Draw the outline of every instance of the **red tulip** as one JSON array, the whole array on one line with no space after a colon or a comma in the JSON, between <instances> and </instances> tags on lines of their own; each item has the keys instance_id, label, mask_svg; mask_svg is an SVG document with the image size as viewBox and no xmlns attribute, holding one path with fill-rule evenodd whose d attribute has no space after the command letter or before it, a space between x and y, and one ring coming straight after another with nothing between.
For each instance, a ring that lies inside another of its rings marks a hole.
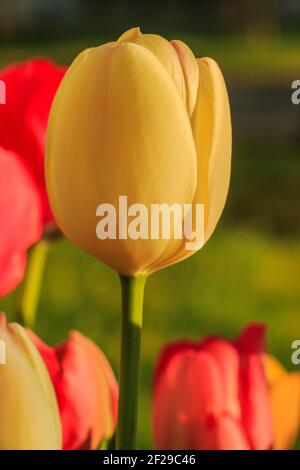
<instances>
[{"instance_id":1,"label":"red tulip","mask_svg":"<svg viewBox=\"0 0 300 470\"><path fill-rule=\"evenodd\" d=\"M43 222L53 221L45 188L44 165L44 151L47 122L51 104L56 91L66 69L58 67L49 61L42 59L37 59L9 66L0 71L0 79L6 83L6 104L0 106L0 146L6 149L14 151L27 166L28 170L36 182L42 205L42 214Z\"/></svg>"},{"instance_id":2,"label":"red tulip","mask_svg":"<svg viewBox=\"0 0 300 470\"><path fill-rule=\"evenodd\" d=\"M40 236L42 231L40 198L35 183L22 162L14 152L7 151L0 147L0 296L4 295L14 288L19 283L23 276L26 263L26 251Z\"/></svg>"},{"instance_id":3,"label":"red tulip","mask_svg":"<svg viewBox=\"0 0 300 470\"><path fill-rule=\"evenodd\" d=\"M232 342L216 337L209 337L200 342L182 341L167 346L161 354L156 371L153 396L153 429L155 446L160 449L206 449L210 450L271 449L273 441L273 434L270 401L263 362L264 344L264 328L259 325L252 325L245 329L237 340Z\"/></svg>"},{"instance_id":4,"label":"red tulip","mask_svg":"<svg viewBox=\"0 0 300 470\"><path fill-rule=\"evenodd\" d=\"M45 138L48 116L52 100L64 73L65 69L57 67L49 61L43 60L32 60L27 62L10 66L0 71L0 80L4 81L6 86L6 104L0 104L0 296L4 295L16 287L23 277L26 263L26 250L42 236L42 224L53 221L46 193L44 173L44 154Z\"/></svg>"},{"instance_id":5,"label":"red tulip","mask_svg":"<svg viewBox=\"0 0 300 470\"><path fill-rule=\"evenodd\" d=\"M91 341L76 331L71 332L67 341L54 348L49 347L30 331L30 336L37 347L47 367L56 392L61 418L63 433L63 446L64 450L96 449L102 440L110 438L113 434L116 426L117 414L118 386L112 370L106 358L99 348Z\"/></svg>"}]
</instances>

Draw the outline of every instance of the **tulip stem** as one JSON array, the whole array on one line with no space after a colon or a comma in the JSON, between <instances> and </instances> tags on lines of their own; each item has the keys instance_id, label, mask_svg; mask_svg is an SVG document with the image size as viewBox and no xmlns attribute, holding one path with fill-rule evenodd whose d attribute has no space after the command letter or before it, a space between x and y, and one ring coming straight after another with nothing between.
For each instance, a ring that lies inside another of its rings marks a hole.
<instances>
[{"instance_id":1,"label":"tulip stem","mask_svg":"<svg viewBox=\"0 0 300 470\"><path fill-rule=\"evenodd\" d=\"M36 313L38 305L44 271L47 256L49 248L49 241L46 239L42 239L32 247L30 254L26 273L22 289L19 310L19 314L24 325L24 326L34 328L36 317Z\"/></svg>"},{"instance_id":2,"label":"tulip stem","mask_svg":"<svg viewBox=\"0 0 300 470\"><path fill-rule=\"evenodd\" d=\"M119 377L119 393L118 424L116 438L116 448L119 450L132 450L136 449L137 435L138 396L139 382L139 375L140 353L142 325L144 288L146 277L142 276L133 277L129 276L120 276L122 292L122 323L121 346L120 372Z\"/></svg>"}]
</instances>

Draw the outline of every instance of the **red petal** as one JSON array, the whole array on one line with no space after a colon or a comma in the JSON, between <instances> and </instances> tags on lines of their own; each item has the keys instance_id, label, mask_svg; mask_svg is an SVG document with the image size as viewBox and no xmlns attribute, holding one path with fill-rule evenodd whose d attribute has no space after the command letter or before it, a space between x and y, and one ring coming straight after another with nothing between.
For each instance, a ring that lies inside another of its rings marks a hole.
<instances>
[{"instance_id":1,"label":"red petal","mask_svg":"<svg viewBox=\"0 0 300 470\"><path fill-rule=\"evenodd\" d=\"M201 450L250 450L247 438L245 435L244 430L239 421L229 416L224 415L218 419L213 427L209 429L209 427L203 435L202 444Z\"/></svg>"},{"instance_id":2,"label":"red petal","mask_svg":"<svg viewBox=\"0 0 300 470\"><path fill-rule=\"evenodd\" d=\"M57 67L49 61L41 59L36 59L8 67L0 71L0 79L6 82L6 105L0 107L0 145L5 148L17 152L28 167L36 181L39 190L43 211L43 221L49 221L51 217L45 186L44 169L44 155L45 139L48 116L52 100L66 69Z\"/></svg>"},{"instance_id":3,"label":"red petal","mask_svg":"<svg viewBox=\"0 0 300 470\"><path fill-rule=\"evenodd\" d=\"M0 147L0 274L0 295L4 295L14 288L19 283L23 276L26 260L26 250L35 242L40 238L42 229L41 224L41 210L38 192L34 182L24 166L15 153L6 151Z\"/></svg>"},{"instance_id":4,"label":"red petal","mask_svg":"<svg viewBox=\"0 0 300 470\"><path fill-rule=\"evenodd\" d=\"M236 344L238 350L240 355L240 396L243 421L252 449L271 449L273 441L273 429L269 391L263 364L263 355L265 352L265 329L263 325L251 325L242 333Z\"/></svg>"},{"instance_id":5,"label":"red petal","mask_svg":"<svg viewBox=\"0 0 300 470\"><path fill-rule=\"evenodd\" d=\"M219 369L222 383L223 401L223 412L237 419L237 420L241 418L241 413L239 399L239 386L238 382L239 370L239 356L234 345L230 342L217 337L211 337L202 342L202 347L214 357L216 364Z\"/></svg>"},{"instance_id":6,"label":"red petal","mask_svg":"<svg viewBox=\"0 0 300 470\"><path fill-rule=\"evenodd\" d=\"M182 349L174 347L174 356L170 355L171 349L163 354L164 367L156 374L153 397L153 430L156 447L160 449L184 449L201 448L203 436L205 432L207 415L219 416L222 408L222 387L220 374L214 360L210 354L196 347L186 345ZM166 356L169 356L166 364Z\"/></svg>"},{"instance_id":7,"label":"red petal","mask_svg":"<svg viewBox=\"0 0 300 470\"><path fill-rule=\"evenodd\" d=\"M52 379L55 388L60 410L63 432L63 449L95 449L103 438L111 436L116 425L117 413L118 387L114 375L106 358L99 348L78 332L72 332L66 342L54 348L50 348L31 333L32 338L44 359Z\"/></svg>"}]
</instances>

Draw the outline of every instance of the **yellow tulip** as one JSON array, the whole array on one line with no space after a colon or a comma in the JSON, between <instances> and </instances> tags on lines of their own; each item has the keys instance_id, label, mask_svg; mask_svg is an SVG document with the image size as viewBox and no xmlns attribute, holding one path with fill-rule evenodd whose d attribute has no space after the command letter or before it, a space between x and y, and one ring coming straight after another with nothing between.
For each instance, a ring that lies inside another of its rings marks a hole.
<instances>
[{"instance_id":1,"label":"yellow tulip","mask_svg":"<svg viewBox=\"0 0 300 470\"><path fill-rule=\"evenodd\" d=\"M291 448L298 436L300 425L300 374L296 372L291 373L287 372L277 360L271 356L267 356L266 363L267 378L270 388L272 413L274 429L274 450L287 450Z\"/></svg>"},{"instance_id":2,"label":"yellow tulip","mask_svg":"<svg viewBox=\"0 0 300 470\"><path fill-rule=\"evenodd\" d=\"M192 204L192 212L197 204L204 204L205 218L204 242L210 237L223 210L229 186L231 153L231 126L229 102L223 76L216 62L209 58L196 59L187 45L180 41L168 41L161 36L141 33L138 28L133 28L122 35L118 40L82 52L75 60L67 72L55 97L50 116L47 136L46 177L49 196L54 215L63 233L78 246L124 275L147 274L190 256L195 250L186 250L186 239L176 239L173 231L169 239L124 239L120 238L99 240L96 236L96 209L99 204L107 203L117 207L120 194L128 196L128 205L139 203L149 208L151 204Z\"/></svg>"},{"instance_id":3,"label":"yellow tulip","mask_svg":"<svg viewBox=\"0 0 300 470\"><path fill-rule=\"evenodd\" d=\"M54 391L47 371L40 355L22 327L16 323L6 324L5 316L0 314L0 343L5 346L6 359L5 364L0 364L0 388L1 392L0 409L0 450L61 450L61 428L58 408Z\"/></svg>"}]
</instances>

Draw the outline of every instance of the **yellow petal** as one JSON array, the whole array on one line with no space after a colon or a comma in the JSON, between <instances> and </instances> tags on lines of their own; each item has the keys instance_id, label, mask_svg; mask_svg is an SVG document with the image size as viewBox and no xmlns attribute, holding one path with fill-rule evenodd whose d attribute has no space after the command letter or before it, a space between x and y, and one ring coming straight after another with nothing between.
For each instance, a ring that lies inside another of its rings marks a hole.
<instances>
[{"instance_id":1,"label":"yellow petal","mask_svg":"<svg viewBox=\"0 0 300 470\"><path fill-rule=\"evenodd\" d=\"M197 100L192 118L192 126L197 152L197 160L198 164L197 171L198 178L193 210L195 214L195 203L204 204L205 220L205 243L209 238L214 230L223 210L225 204L229 186L231 163L231 143L232 139L230 109L226 86L221 72L215 61L209 58L198 59L199 73L199 83ZM156 270L168 265L173 264L192 255L195 251L187 251L185 247L186 240L178 247L176 253L169 258L165 258L154 266Z\"/></svg>"},{"instance_id":2,"label":"yellow petal","mask_svg":"<svg viewBox=\"0 0 300 470\"><path fill-rule=\"evenodd\" d=\"M199 71L199 85L197 101L192 120L193 131L196 144L198 159L198 183L194 201L196 203L204 203L207 216L207 221L205 229L205 242L209 239L214 230L223 210L226 200L229 186L231 166L231 157L232 141L231 120L229 102L226 87L222 73L216 62L212 59L208 58L198 59Z\"/></svg>"},{"instance_id":3,"label":"yellow petal","mask_svg":"<svg viewBox=\"0 0 300 470\"><path fill-rule=\"evenodd\" d=\"M122 34L117 41L118 43L121 42L135 42L136 39L137 41L142 34L139 27L134 27L130 29Z\"/></svg>"},{"instance_id":4,"label":"yellow petal","mask_svg":"<svg viewBox=\"0 0 300 470\"><path fill-rule=\"evenodd\" d=\"M183 72L180 59L171 43L161 36L153 34L142 34L139 28L133 28L124 34L118 39L118 43L129 42L137 44L144 47L153 53L166 70L174 83L184 103L186 104L186 95L187 97L184 74Z\"/></svg>"},{"instance_id":5,"label":"yellow petal","mask_svg":"<svg viewBox=\"0 0 300 470\"><path fill-rule=\"evenodd\" d=\"M285 370L279 361L272 356L268 355L265 358L265 365L267 378L270 388L272 413L274 428L274 450L287 450L291 448L298 436L300 423L300 373L290 373Z\"/></svg>"},{"instance_id":6,"label":"yellow petal","mask_svg":"<svg viewBox=\"0 0 300 470\"><path fill-rule=\"evenodd\" d=\"M296 440L299 433L300 415L300 373L288 373L271 387L271 399L272 413L274 425L274 434L275 440L274 445L274 449L278 450L283 449L290 449Z\"/></svg>"},{"instance_id":7,"label":"yellow petal","mask_svg":"<svg viewBox=\"0 0 300 470\"><path fill-rule=\"evenodd\" d=\"M265 365L267 378L268 383L272 386L274 384L279 380L285 376L287 372L286 371L279 361L274 357L270 355L266 355L264 361L265 361Z\"/></svg>"},{"instance_id":8,"label":"yellow petal","mask_svg":"<svg viewBox=\"0 0 300 470\"><path fill-rule=\"evenodd\" d=\"M1 424L0 429L0 449L7 450L43 450L52 449L57 450L61 449L61 428L56 400L52 386L42 359L22 328L18 325L5 325L2 317L0 324L0 340L5 341L7 361L5 365L0 366L0 388L1 392L0 409Z\"/></svg>"},{"instance_id":9,"label":"yellow petal","mask_svg":"<svg viewBox=\"0 0 300 470\"><path fill-rule=\"evenodd\" d=\"M178 55L184 75L186 92L186 98L187 108L190 116L192 115L196 102L198 90L199 74L199 68L197 62L194 55L188 46L183 42L179 40L172 40L171 43L175 49Z\"/></svg>"},{"instance_id":10,"label":"yellow petal","mask_svg":"<svg viewBox=\"0 0 300 470\"><path fill-rule=\"evenodd\" d=\"M145 48L133 43L123 42L99 47L82 56L66 75L55 100L49 123L46 167L47 185L53 212L64 233L77 245L123 274L137 274L161 255L169 244L169 240L98 240L95 231L97 220L95 215L97 206L103 203L109 203L117 207L119 195L128 195L128 204L139 203L149 207L151 203L182 204L192 201L196 187L197 161L194 141L188 115L180 97L166 70L152 53Z\"/></svg>"},{"instance_id":11,"label":"yellow petal","mask_svg":"<svg viewBox=\"0 0 300 470\"><path fill-rule=\"evenodd\" d=\"M31 340L23 327L17 323L11 323L9 326L9 330L11 334L20 345L23 351L27 356L28 360L36 371L36 375L42 387L53 417L55 423L57 436L61 439L61 423L59 414L57 406L57 401L56 396L49 374L45 365L37 349Z\"/></svg>"}]
</instances>

